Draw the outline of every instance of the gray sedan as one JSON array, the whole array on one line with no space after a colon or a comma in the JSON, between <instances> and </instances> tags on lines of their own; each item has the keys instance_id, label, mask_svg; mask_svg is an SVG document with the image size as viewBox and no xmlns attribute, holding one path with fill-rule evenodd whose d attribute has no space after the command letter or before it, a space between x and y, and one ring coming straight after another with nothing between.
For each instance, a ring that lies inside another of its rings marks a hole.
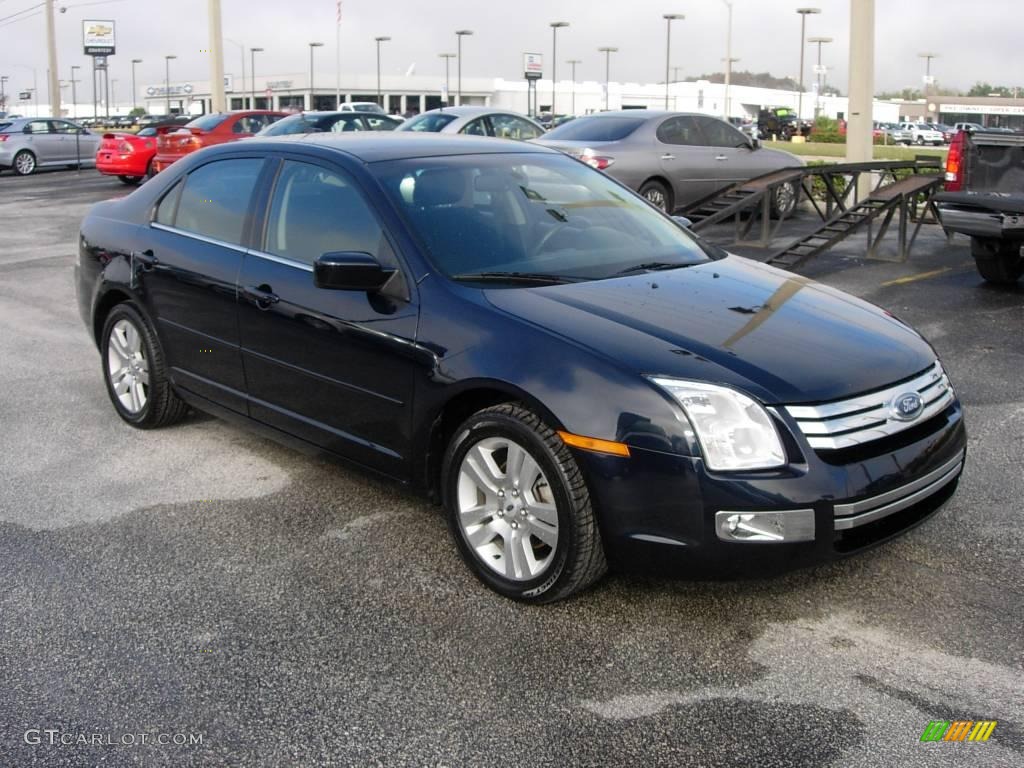
<instances>
[{"instance_id":1,"label":"gray sedan","mask_svg":"<svg viewBox=\"0 0 1024 768\"><path fill-rule=\"evenodd\" d=\"M428 111L411 118L398 127L396 131L423 132L485 136L523 140L533 139L543 135L544 131L542 126L529 118L511 111L485 107L461 106Z\"/></svg>"},{"instance_id":2,"label":"gray sedan","mask_svg":"<svg viewBox=\"0 0 1024 768\"><path fill-rule=\"evenodd\" d=\"M638 192L657 207L670 212L734 184L780 169L804 165L802 160L786 152L760 148L758 141L747 136L725 121L708 115L647 110L625 110L581 117L554 129L536 142L565 152L610 175ZM780 186L773 203L774 213L789 215L796 203L799 192L794 184Z\"/></svg>"},{"instance_id":3,"label":"gray sedan","mask_svg":"<svg viewBox=\"0 0 1024 768\"><path fill-rule=\"evenodd\" d=\"M95 156L102 138L74 123L65 120L45 118L21 118L14 120L0 120L0 169L10 168L18 175L29 175L39 167L60 166L95 165Z\"/></svg>"}]
</instances>

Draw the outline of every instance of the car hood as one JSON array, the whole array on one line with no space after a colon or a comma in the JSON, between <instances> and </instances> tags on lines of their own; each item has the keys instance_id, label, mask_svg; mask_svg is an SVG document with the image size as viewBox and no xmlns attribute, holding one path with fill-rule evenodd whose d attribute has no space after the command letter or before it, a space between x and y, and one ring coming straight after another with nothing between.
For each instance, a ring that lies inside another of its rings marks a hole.
<instances>
[{"instance_id":1,"label":"car hood","mask_svg":"<svg viewBox=\"0 0 1024 768\"><path fill-rule=\"evenodd\" d=\"M916 331L874 305L793 274L731 255L725 258L691 267L590 282L532 288L486 290L486 299L496 308L589 349L634 372L715 382L742 388L768 404L823 402L862 393L908 378L930 366L937 357L928 343Z\"/></svg>"}]
</instances>

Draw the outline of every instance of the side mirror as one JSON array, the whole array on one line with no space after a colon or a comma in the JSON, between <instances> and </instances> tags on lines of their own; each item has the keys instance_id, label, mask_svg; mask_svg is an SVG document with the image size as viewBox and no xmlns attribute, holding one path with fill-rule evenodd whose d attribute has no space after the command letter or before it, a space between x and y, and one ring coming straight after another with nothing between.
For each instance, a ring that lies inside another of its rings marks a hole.
<instances>
[{"instance_id":1,"label":"side mirror","mask_svg":"<svg viewBox=\"0 0 1024 768\"><path fill-rule=\"evenodd\" d=\"M750 146L751 150L756 150L760 148L761 144L759 138L755 137L751 137L750 142Z\"/></svg>"},{"instance_id":2,"label":"side mirror","mask_svg":"<svg viewBox=\"0 0 1024 768\"><path fill-rule=\"evenodd\" d=\"M692 226L692 221L686 217L677 215L670 217L680 226L685 229L690 230Z\"/></svg>"},{"instance_id":3,"label":"side mirror","mask_svg":"<svg viewBox=\"0 0 1024 768\"><path fill-rule=\"evenodd\" d=\"M314 263L314 283L316 287L324 289L375 292L382 288L394 273L394 269L386 269L370 253L343 251L323 253Z\"/></svg>"}]
</instances>

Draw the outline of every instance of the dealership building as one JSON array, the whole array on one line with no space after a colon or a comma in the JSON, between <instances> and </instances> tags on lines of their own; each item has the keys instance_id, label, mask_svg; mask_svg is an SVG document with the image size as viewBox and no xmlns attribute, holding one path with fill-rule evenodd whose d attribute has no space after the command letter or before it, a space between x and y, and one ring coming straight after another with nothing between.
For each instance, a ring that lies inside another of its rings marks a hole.
<instances>
[{"instance_id":1,"label":"dealership building","mask_svg":"<svg viewBox=\"0 0 1024 768\"><path fill-rule=\"evenodd\" d=\"M925 100L898 103L901 119L912 121L924 120L938 122L951 125L960 122L969 122L978 123L986 127L1005 127L1019 130L1024 128L1024 98L943 96L935 96Z\"/></svg>"}]
</instances>

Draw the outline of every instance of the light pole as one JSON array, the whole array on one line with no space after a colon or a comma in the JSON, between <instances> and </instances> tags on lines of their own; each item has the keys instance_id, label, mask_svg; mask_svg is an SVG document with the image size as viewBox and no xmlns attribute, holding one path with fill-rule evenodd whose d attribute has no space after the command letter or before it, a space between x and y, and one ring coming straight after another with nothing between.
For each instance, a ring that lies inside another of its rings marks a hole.
<instances>
[{"instance_id":1,"label":"light pole","mask_svg":"<svg viewBox=\"0 0 1024 768\"><path fill-rule=\"evenodd\" d=\"M165 55L165 86L166 108L166 113L168 117L171 115L170 99L169 72L169 67L170 61L177 58L177 55Z\"/></svg>"},{"instance_id":2,"label":"light pole","mask_svg":"<svg viewBox=\"0 0 1024 768\"><path fill-rule=\"evenodd\" d=\"M582 63L582 61L577 59L572 59L566 61L571 67L572 89L572 97L571 114L576 115L575 104L576 65Z\"/></svg>"},{"instance_id":3,"label":"light pole","mask_svg":"<svg viewBox=\"0 0 1024 768\"><path fill-rule=\"evenodd\" d=\"M132 110L136 109L136 64L140 63L144 60L138 59L131 59L131 72L132 76L131 80L132 96ZM74 86L72 92L74 100ZM72 67L72 70L76 69L78 67Z\"/></svg>"},{"instance_id":4,"label":"light pole","mask_svg":"<svg viewBox=\"0 0 1024 768\"><path fill-rule=\"evenodd\" d=\"M614 52L618 52L618 48L606 46L596 49L600 52L605 54L606 62L605 95L605 111L609 111L610 74L610 54Z\"/></svg>"},{"instance_id":5,"label":"light pole","mask_svg":"<svg viewBox=\"0 0 1024 768\"><path fill-rule=\"evenodd\" d=\"M461 105L461 100L462 92L461 88L462 40L463 37L473 35L473 30L464 29L455 31L457 38L457 91L456 106Z\"/></svg>"},{"instance_id":6,"label":"light pole","mask_svg":"<svg viewBox=\"0 0 1024 768\"><path fill-rule=\"evenodd\" d=\"M667 29L666 44L665 75L665 109L669 110L670 86L670 78L669 80L670 66L671 38L671 26L673 21L686 19L684 14L663 14L663 17L666 21L666 31Z\"/></svg>"},{"instance_id":7,"label":"light pole","mask_svg":"<svg viewBox=\"0 0 1024 768\"><path fill-rule=\"evenodd\" d=\"M552 28L552 44L553 48L552 61L552 87L551 114L553 119L555 115L555 107L557 84L556 72L557 58L557 32L559 28L569 27L569 23L560 21L558 22L552 22L548 25Z\"/></svg>"},{"instance_id":8,"label":"light pole","mask_svg":"<svg viewBox=\"0 0 1024 768\"><path fill-rule=\"evenodd\" d=\"M76 85L77 81L75 75L76 70L79 70L81 67L77 65L71 65L71 76L70 80L72 92L71 109L73 120L77 115ZM4 99L2 93L2 87L0 87L0 108L2 108Z\"/></svg>"},{"instance_id":9,"label":"light pole","mask_svg":"<svg viewBox=\"0 0 1024 768\"><path fill-rule=\"evenodd\" d=\"M381 86L381 43L392 40L389 36L379 36L374 38L376 43L377 82L377 100L379 105L384 108ZM386 107L384 112L387 112Z\"/></svg>"},{"instance_id":10,"label":"light pole","mask_svg":"<svg viewBox=\"0 0 1024 768\"><path fill-rule=\"evenodd\" d=\"M456 54L452 53L440 53L439 57L445 59L445 84L444 103L446 106L449 102L450 86L450 60L456 57Z\"/></svg>"},{"instance_id":11,"label":"light pole","mask_svg":"<svg viewBox=\"0 0 1024 768\"><path fill-rule=\"evenodd\" d=\"M314 49L323 46L323 42L309 42L310 62L310 105L309 110L314 111L315 109L314 73Z\"/></svg>"},{"instance_id":12,"label":"light pole","mask_svg":"<svg viewBox=\"0 0 1024 768\"><path fill-rule=\"evenodd\" d=\"M6 84L9 79L9 76L0 76L0 109L6 110L6 95L5 88Z\"/></svg>"},{"instance_id":13,"label":"light pole","mask_svg":"<svg viewBox=\"0 0 1024 768\"><path fill-rule=\"evenodd\" d=\"M241 107L245 108L244 98L246 90L246 82L245 47L244 42L239 42L225 36L224 40L238 46L240 51L241 65L241 87L237 90L240 95Z\"/></svg>"},{"instance_id":14,"label":"light pole","mask_svg":"<svg viewBox=\"0 0 1024 768\"><path fill-rule=\"evenodd\" d=\"M726 50L725 93L724 104L725 116L727 120L731 113L730 93L731 89L731 72L733 62L737 60L733 58L731 48L732 32L733 10L733 0L722 0L727 8L728 15L727 28Z\"/></svg>"},{"instance_id":15,"label":"light pole","mask_svg":"<svg viewBox=\"0 0 1024 768\"><path fill-rule=\"evenodd\" d=\"M250 68L251 88L251 104L253 109L256 109L255 102L256 95L255 78L255 53L264 51L263 47L252 47L250 51L251 64ZM268 103L267 108L272 108Z\"/></svg>"},{"instance_id":16,"label":"light pole","mask_svg":"<svg viewBox=\"0 0 1024 768\"><path fill-rule=\"evenodd\" d=\"M816 8L805 7L796 9L796 11L801 17L801 32L800 55L799 78L799 87L797 119L802 121L802 99L804 91L804 54L806 35L806 19L809 14L821 14L821 8Z\"/></svg>"},{"instance_id":17,"label":"light pole","mask_svg":"<svg viewBox=\"0 0 1024 768\"><path fill-rule=\"evenodd\" d=\"M110 101L114 108L115 117L117 113L116 86L118 80L115 78L110 81Z\"/></svg>"},{"instance_id":18,"label":"light pole","mask_svg":"<svg viewBox=\"0 0 1024 768\"><path fill-rule=\"evenodd\" d=\"M924 79L924 94L926 102L926 110L928 107L928 101L931 89L932 81L930 70L932 59L937 58L938 54L931 52L923 52L918 54L918 57L926 59L926 73ZM929 117L931 117L931 112L928 111Z\"/></svg>"},{"instance_id":19,"label":"light pole","mask_svg":"<svg viewBox=\"0 0 1024 768\"><path fill-rule=\"evenodd\" d=\"M817 64L815 70L817 86L817 93L815 101L815 121L821 108L819 107L822 88L822 45L833 42L833 38L817 36L808 38L807 42L813 44L817 44L818 49L817 54Z\"/></svg>"}]
</instances>

